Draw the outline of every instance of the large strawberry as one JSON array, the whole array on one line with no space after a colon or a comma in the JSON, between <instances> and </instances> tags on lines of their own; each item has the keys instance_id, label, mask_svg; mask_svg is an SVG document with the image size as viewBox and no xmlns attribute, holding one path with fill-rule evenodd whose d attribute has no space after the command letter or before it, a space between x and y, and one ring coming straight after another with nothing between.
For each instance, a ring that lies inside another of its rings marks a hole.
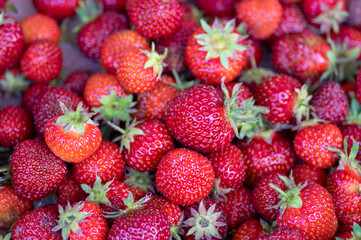
<instances>
[{"instance_id":1,"label":"large strawberry","mask_svg":"<svg viewBox=\"0 0 361 240\"><path fill-rule=\"evenodd\" d=\"M207 158L194 151L183 149L176 149L171 151L170 151L163 157L158 166L156 174L156 181L157 189L169 200L177 204L184 205L188 205L201 200L210 193L214 180L214 172L211 164Z\"/></svg>"},{"instance_id":2,"label":"large strawberry","mask_svg":"<svg viewBox=\"0 0 361 240\"><path fill-rule=\"evenodd\" d=\"M61 20L65 18L70 17L75 14L76 9L78 5L81 0L54 0L50 1L46 0L33 0L33 3L37 10L42 13L47 14L57 19Z\"/></svg>"}]
</instances>

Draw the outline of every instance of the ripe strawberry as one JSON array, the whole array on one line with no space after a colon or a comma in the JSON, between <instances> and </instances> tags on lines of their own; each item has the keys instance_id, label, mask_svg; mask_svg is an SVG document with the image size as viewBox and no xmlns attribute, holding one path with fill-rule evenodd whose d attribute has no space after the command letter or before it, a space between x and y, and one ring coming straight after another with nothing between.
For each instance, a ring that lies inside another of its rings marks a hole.
<instances>
[{"instance_id":1,"label":"ripe strawberry","mask_svg":"<svg viewBox=\"0 0 361 240\"><path fill-rule=\"evenodd\" d=\"M80 185L82 184L93 185L96 180L96 176L100 177L103 183L110 181L113 179L118 180L122 177L125 169L125 163L122 155L119 150L119 146L116 144L109 141L103 140L100 146L97 151L83 161L78 163L74 163L72 171L75 181Z\"/></svg>"},{"instance_id":2,"label":"ripe strawberry","mask_svg":"<svg viewBox=\"0 0 361 240\"><path fill-rule=\"evenodd\" d=\"M24 214L29 211L33 209L33 205L32 201L24 199L18 196L15 192L12 186L2 185L0 185L0 221L0 228L4 228L6 229L11 227L14 222L18 219Z\"/></svg>"},{"instance_id":3,"label":"ripe strawberry","mask_svg":"<svg viewBox=\"0 0 361 240\"><path fill-rule=\"evenodd\" d=\"M116 73L117 69L119 65L120 58L128 49L133 48L137 48L149 51L150 49L149 42L148 44L147 39L134 30L124 29L126 30L121 30L113 33L103 41L100 50L100 58L102 66L110 73Z\"/></svg>"},{"instance_id":4,"label":"ripe strawberry","mask_svg":"<svg viewBox=\"0 0 361 240\"><path fill-rule=\"evenodd\" d=\"M51 152L43 140L37 139L35 140L24 140L16 147L12 156L11 157L11 161L12 181L15 192L20 196L26 199L33 200L39 200L49 195L52 191L56 189L65 176L66 172L66 165L61 159Z\"/></svg>"},{"instance_id":5,"label":"ripe strawberry","mask_svg":"<svg viewBox=\"0 0 361 240\"><path fill-rule=\"evenodd\" d=\"M187 65L194 76L203 83L219 85L223 82L227 83L233 80L241 71L244 67L246 62L246 48L241 35L235 30L235 21L233 20L224 23L220 22L216 19L210 27L204 20L201 20L201 26L190 37L185 50L185 58ZM215 41L218 44L214 44Z\"/></svg>"},{"instance_id":6,"label":"ripe strawberry","mask_svg":"<svg viewBox=\"0 0 361 240\"><path fill-rule=\"evenodd\" d=\"M143 36L151 39L155 39L167 36L173 33L177 28L181 22L183 18L183 12L177 0L170 0L166 1L160 0L151 0L147 1L137 0L129 0L126 4L126 9L130 20L133 24L138 32Z\"/></svg>"},{"instance_id":7,"label":"ripe strawberry","mask_svg":"<svg viewBox=\"0 0 361 240\"><path fill-rule=\"evenodd\" d=\"M248 27L248 31L250 35L257 39L265 39L272 35L279 25L282 18L282 6L278 0L243 0L239 2L236 8L236 15L238 23L246 23Z\"/></svg>"},{"instance_id":8,"label":"ripe strawberry","mask_svg":"<svg viewBox=\"0 0 361 240\"><path fill-rule=\"evenodd\" d=\"M287 240L291 239L296 240L307 240L308 238L306 234L296 229L280 227L275 230L269 233L258 238L256 239L259 240Z\"/></svg>"},{"instance_id":9,"label":"ripe strawberry","mask_svg":"<svg viewBox=\"0 0 361 240\"><path fill-rule=\"evenodd\" d=\"M183 239L186 240L208 240L225 239L227 233L227 229L226 218L222 213L222 209L217 201L211 198L207 197L198 202L194 203L190 205L185 206L183 210L184 214L183 228L184 232Z\"/></svg>"},{"instance_id":10,"label":"ripe strawberry","mask_svg":"<svg viewBox=\"0 0 361 240\"><path fill-rule=\"evenodd\" d=\"M262 236L265 232L261 223L259 220L251 219L249 219L238 227L232 238L232 240L241 240L245 239L250 240L255 240Z\"/></svg>"},{"instance_id":11,"label":"ripe strawberry","mask_svg":"<svg viewBox=\"0 0 361 240\"><path fill-rule=\"evenodd\" d=\"M298 164L292 169L294 178L296 184L303 183L307 181L312 181L319 184L323 186L326 186L327 177L327 173L326 169L317 168L310 164L305 162L301 162L303 163Z\"/></svg>"},{"instance_id":12,"label":"ripe strawberry","mask_svg":"<svg viewBox=\"0 0 361 240\"><path fill-rule=\"evenodd\" d=\"M0 40L1 38L0 45L0 70L4 70L11 67L15 65L20 58L25 44L23 34L21 30L20 24L12 17L4 16L3 11L0 15Z\"/></svg>"},{"instance_id":13,"label":"ripe strawberry","mask_svg":"<svg viewBox=\"0 0 361 240\"><path fill-rule=\"evenodd\" d=\"M272 47L272 62L275 68L280 72L294 76L302 83L305 83L309 79L312 83L318 81L320 76L329 68L330 62L326 53L332 49L324 39L310 31L306 30L306 31L299 33L286 34L275 40L275 41Z\"/></svg>"},{"instance_id":14,"label":"ripe strawberry","mask_svg":"<svg viewBox=\"0 0 361 240\"><path fill-rule=\"evenodd\" d=\"M340 149L342 145L342 135L340 129L336 126L332 124L326 123L317 123L313 124L312 124L305 127L298 131L293 141L294 148L296 153L301 159L310 164L316 167L321 168L328 168L332 166L336 161L336 157L334 155L334 151L327 149L330 147Z\"/></svg>"},{"instance_id":15,"label":"ripe strawberry","mask_svg":"<svg viewBox=\"0 0 361 240\"><path fill-rule=\"evenodd\" d=\"M321 85L316 91L313 95L312 100L311 98L310 104L314 109L314 111L318 117L324 120L335 124L340 123L345 119L348 113L348 108L349 108L347 99L341 87L338 83L331 81L332 82L327 82Z\"/></svg>"},{"instance_id":16,"label":"ripe strawberry","mask_svg":"<svg viewBox=\"0 0 361 240\"><path fill-rule=\"evenodd\" d=\"M306 18L309 22L315 26L319 27L322 33L328 33L331 29L336 32L340 31L339 30L339 24L346 20L348 14L346 10L346 0L303 0L301 6L304 14Z\"/></svg>"},{"instance_id":17,"label":"ripe strawberry","mask_svg":"<svg viewBox=\"0 0 361 240\"><path fill-rule=\"evenodd\" d=\"M118 11L124 10L126 5L126 0L101 0L102 3L105 10L109 10Z\"/></svg>"},{"instance_id":18,"label":"ripe strawberry","mask_svg":"<svg viewBox=\"0 0 361 240\"><path fill-rule=\"evenodd\" d=\"M47 40L56 43L59 41L61 35L61 31L55 19L47 15L39 13L37 13L24 18L20 23L20 24L24 37L24 42L28 45L37 41L43 40Z\"/></svg>"},{"instance_id":19,"label":"ripe strawberry","mask_svg":"<svg viewBox=\"0 0 361 240\"><path fill-rule=\"evenodd\" d=\"M75 180L73 175L69 173L67 173L67 174L57 188L55 194L56 192L56 197L57 203L63 205L61 206L66 206L67 202L72 203L85 200L87 196L87 194L82 190L80 185L77 184Z\"/></svg>"},{"instance_id":20,"label":"ripe strawberry","mask_svg":"<svg viewBox=\"0 0 361 240\"><path fill-rule=\"evenodd\" d=\"M210 193L214 180L214 172L211 164L207 158L194 151L183 149L175 149L170 151L163 157L158 166L156 174L156 184L157 188L166 198L174 203L182 205L188 205L201 200Z\"/></svg>"},{"instance_id":21,"label":"ripe strawberry","mask_svg":"<svg viewBox=\"0 0 361 240\"><path fill-rule=\"evenodd\" d=\"M152 193L155 194L155 174L151 174L148 172L140 172L133 169L129 167L126 167L126 172L125 170L123 177L122 175L121 181L122 181L130 187L130 191L131 191L135 199L140 199Z\"/></svg>"},{"instance_id":22,"label":"ripe strawberry","mask_svg":"<svg viewBox=\"0 0 361 240\"><path fill-rule=\"evenodd\" d=\"M30 85L27 89L26 89L22 95L21 101L21 105L23 108L32 112L33 105L32 103L35 98L40 91L47 86L47 84L41 83L38 83Z\"/></svg>"},{"instance_id":23,"label":"ripe strawberry","mask_svg":"<svg viewBox=\"0 0 361 240\"><path fill-rule=\"evenodd\" d=\"M59 220L57 220L58 225L51 230L56 231L61 230L61 234L63 239L75 240L76 239L103 240L107 239L107 235L108 227L107 221L103 215L101 209L94 203L87 201L82 201L71 204L68 204L65 209L59 205Z\"/></svg>"},{"instance_id":24,"label":"ripe strawberry","mask_svg":"<svg viewBox=\"0 0 361 240\"><path fill-rule=\"evenodd\" d=\"M18 240L31 239L38 240L43 239L62 240L61 234L59 232L55 232L51 229L56 226L56 221L58 218L59 213L58 210L58 206L55 204L49 205L42 208L36 209L28 212L23 215L20 219L16 221L11 231L11 238L14 240Z\"/></svg>"},{"instance_id":25,"label":"ripe strawberry","mask_svg":"<svg viewBox=\"0 0 361 240\"><path fill-rule=\"evenodd\" d=\"M22 56L20 61L21 69L27 78L34 81L38 83L48 83L56 78L60 74L62 67L62 62L63 58L62 56L62 52L59 46L55 43L47 40L44 40L33 43L27 48Z\"/></svg>"},{"instance_id":26,"label":"ripe strawberry","mask_svg":"<svg viewBox=\"0 0 361 240\"><path fill-rule=\"evenodd\" d=\"M14 147L22 141L30 137L33 131L33 127L32 118L29 112L22 107L14 106L8 106L0 110L0 146L7 147L11 148Z\"/></svg>"},{"instance_id":27,"label":"ripe strawberry","mask_svg":"<svg viewBox=\"0 0 361 240\"><path fill-rule=\"evenodd\" d=\"M234 15L235 10L234 6L236 5L237 1L238 0L195 0L196 4L200 10L201 10L207 15L214 17L228 17L232 18Z\"/></svg>"},{"instance_id":28,"label":"ripe strawberry","mask_svg":"<svg viewBox=\"0 0 361 240\"><path fill-rule=\"evenodd\" d=\"M67 77L64 82L64 87L75 93L79 96L82 97L83 95L83 93L86 83L91 76L92 75L88 72L84 71L80 71L78 72L74 72Z\"/></svg>"},{"instance_id":29,"label":"ripe strawberry","mask_svg":"<svg viewBox=\"0 0 361 240\"><path fill-rule=\"evenodd\" d=\"M60 20L73 16L78 5L78 3L82 0L51 0L53 1L45 0L33 0L33 3L37 10L42 13L45 14L49 15L55 18Z\"/></svg>"},{"instance_id":30,"label":"ripe strawberry","mask_svg":"<svg viewBox=\"0 0 361 240\"><path fill-rule=\"evenodd\" d=\"M235 229L241 224L247 220L256 217L256 212L254 209L251 198L251 192L247 187L241 186L240 188L232 191L226 194L226 200L219 203L222 208L223 213L227 219L227 225L229 230Z\"/></svg>"},{"instance_id":31,"label":"ripe strawberry","mask_svg":"<svg viewBox=\"0 0 361 240\"><path fill-rule=\"evenodd\" d=\"M155 206L161 209L167 215L169 223L170 223L172 227L174 226L178 226L178 225L182 219L182 211L180 207L176 204L173 203L169 201L165 198L161 196L157 195L151 195L149 200L146 204L149 206Z\"/></svg>"}]
</instances>

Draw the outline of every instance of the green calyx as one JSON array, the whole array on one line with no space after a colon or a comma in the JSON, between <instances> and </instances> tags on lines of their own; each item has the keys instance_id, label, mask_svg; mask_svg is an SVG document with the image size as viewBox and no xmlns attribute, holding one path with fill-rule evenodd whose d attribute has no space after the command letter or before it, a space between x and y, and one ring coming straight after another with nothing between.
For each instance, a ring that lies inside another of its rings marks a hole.
<instances>
[{"instance_id":1,"label":"green calyx","mask_svg":"<svg viewBox=\"0 0 361 240\"><path fill-rule=\"evenodd\" d=\"M87 0L83 1L79 1L78 8L76 9L76 13L80 20L82 24L81 24L77 26L73 29L73 32L77 32L86 24L93 21L94 20L102 14L103 10L103 6L100 2L92 0Z\"/></svg>"},{"instance_id":2,"label":"green calyx","mask_svg":"<svg viewBox=\"0 0 361 240\"><path fill-rule=\"evenodd\" d=\"M195 36L198 44L202 46L199 49L207 52L206 59L204 60L208 61L210 59L219 57L221 63L224 68L229 69L229 58L239 59L237 51L245 51L247 47L238 43L243 37L238 33L232 31L235 29L235 20L228 21L226 24L221 24L217 18L214 22L210 27L202 18L200 21L202 27L206 33Z\"/></svg>"},{"instance_id":3,"label":"green calyx","mask_svg":"<svg viewBox=\"0 0 361 240\"><path fill-rule=\"evenodd\" d=\"M66 132L71 130L75 130L78 134L84 135L84 132L85 124L91 124L95 125L97 124L90 119L90 117L94 114L90 114L83 108L82 107L82 102L79 103L75 111L71 110L68 109L63 102L59 102L61 108L64 115L58 117L56 122L55 125L63 125L63 127L62 127L65 131Z\"/></svg>"},{"instance_id":4,"label":"green calyx","mask_svg":"<svg viewBox=\"0 0 361 240\"><path fill-rule=\"evenodd\" d=\"M62 238L64 239L68 239L71 231L78 235L82 236L83 235L80 227L79 224L80 223L86 222L88 217L90 217L92 214L88 212L81 212L81 211L84 207L84 202L81 202L72 207L71 207L69 202L64 211L63 207L59 204L59 213L60 217L57 221L58 223L59 224L52 229L53 231L57 231L61 230Z\"/></svg>"},{"instance_id":5,"label":"green calyx","mask_svg":"<svg viewBox=\"0 0 361 240\"><path fill-rule=\"evenodd\" d=\"M5 98L9 97L13 94L18 96L27 89L30 83L30 82L26 79L24 74L20 74L16 75L14 74L10 71L6 71L5 74L5 79L0 79L0 87L5 93Z\"/></svg>"},{"instance_id":6,"label":"green calyx","mask_svg":"<svg viewBox=\"0 0 361 240\"><path fill-rule=\"evenodd\" d=\"M108 182L103 185L99 176L96 176L96 180L92 187L89 186L85 184L81 184L81 188L88 194L88 196L85 201L90 201L96 203L98 206L100 203L106 205L110 207L113 207L106 194L110 189L109 187L114 180Z\"/></svg>"},{"instance_id":7,"label":"green calyx","mask_svg":"<svg viewBox=\"0 0 361 240\"><path fill-rule=\"evenodd\" d=\"M100 113L102 118L109 121L115 122L119 120L123 121L127 121L131 119L131 113L135 113L137 111L133 108L136 104L137 103L133 101L133 95L128 95L124 97L122 96L117 96L113 88L110 87L108 95L105 95L101 96L99 100L102 105L103 106L97 107L93 107L92 110Z\"/></svg>"},{"instance_id":8,"label":"green calyx","mask_svg":"<svg viewBox=\"0 0 361 240\"><path fill-rule=\"evenodd\" d=\"M345 120L345 123L348 124L361 124L361 106L357 99L356 100L355 95L352 91L351 95L351 99L350 108L348 114L348 115Z\"/></svg>"},{"instance_id":9,"label":"green calyx","mask_svg":"<svg viewBox=\"0 0 361 240\"><path fill-rule=\"evenodd\" d=\"M310 110L313 110L314 112L314 109L309 103L312 98L312 95L309 95L308 92L308 85L306 84L302 86L301 89L295 89L296 94L297 92L297 97L296 102L293 108L293 113L298 123L301 122L304 117L305 117L306 121L310 119Z\"/></svg>"},{"instance_id":10,"label":"green calyx","mask_svg":"<svg viewBox=\"0 0 361 240\"><path fill-rule=\"evenodd\" d=\"M148 58L144 66L144 69L151 67L153 68L154 76L155 78L156 76L159 80L163 72L165 64L163 62L167 55L168 51L167 47L162 55L156 52L154 42L152 42L152 44L151 51L147 51L141 50L140 51L145 54Z\"/></svg>"},{"instance_id":11,"label":"green calyx","mask_svg":"<svg viewBox=\"0 0 361 240\"><path fill-rule=\"evenodd\" d=\"M311 21L314 23L320 25L320 29L321 33L328 33L332 30L336 33L338 33L340 28L340 23L341 23L346 20L346 19L349 15L347 11L343 10L343 5L342 1L340 1L332 7L330 7L326 4L322 3L320 3L321 12L323 12Z\"/></svg>"},{"instance_id":12,"label":"green calyx","mask_svg":"<svg viewBox=\"0 0 361 240\"><path fill-rule=\"evenodd\" d=\"M224 188L220 186L221 180L222 179L216 178L215 178L212 190L212 198L213 198L219 201L226 201L227 199L226 193L227 194L233 190L235 189L229 188Z\"/></svg>"},{"instance_id":13,"label":"green calyx","mask_svg":"<svg viewBox=\"0 0 361 240\"><path fill-rule=\"evenodd\" d=\"M191 227L187 233L187 237L189 235L195 234L195 239L198 240L205 237L206 239L217 238L221 238L221 237L216 228L221 227L227 224L218 220L222 216L222 212L215 212L216 203L207 209L206 208L203 203L202 199L199 205L198 210L191 208L191 214L193 215L182 223L186 226L190 226Z\"/></svg>"},{"instance_id":14,"label":"green calyx","mask_svg":"<svg viewBox=\"0 0 361 240\"><path fill-rule=\"evenodd\" d=\"M155 193L154 182L155 176L149 174L151 173L147 172L140 172L133 169L129 167L126 167L126 170L125 174L127 178L123 182L128 186L132 188L139 188L143 190L145 192L149 192Z\"/></svg>"}]
</instances>

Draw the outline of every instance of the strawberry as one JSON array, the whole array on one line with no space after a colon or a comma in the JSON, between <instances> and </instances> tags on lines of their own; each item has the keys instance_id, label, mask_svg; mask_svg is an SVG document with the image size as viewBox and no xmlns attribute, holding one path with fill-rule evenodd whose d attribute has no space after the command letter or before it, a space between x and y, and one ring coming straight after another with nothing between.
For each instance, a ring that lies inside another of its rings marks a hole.
<instances>
[{"instance_id":1,"label":"strawberry","mask_svg":"<svg viewBox=\"0 0 361 240\"><path fill-rule=\"evenodd\" d=\"M10 147L10 148L14 147L22 141L30 137L33 131L32 117L28 111L21 107L15 106L8 106L0 110L0 123L1 121L0 130L0 146L6 147Z\"/></svg>"},{"instance_id":2,"label":"strawberry","mask_svg":"<svg viewBox=\"0 0 361 240\"><path fill-rule=\"evenodd\" d=\"M126 5L126 0L101 0L102 3L105 10L110 10L117 11L124 10Z\"/></svg>"},{"instance_id":3,"label":"strawberry","mask_svg":"<svg viewBox=\"0 0 361 240\"><path fill-rule=\"evenodd\" d=\"M129 49L121 56L119 60L119 64L117 70L117 77L120 82L124 88L128 91L132 93L142 93L147 92L153 89L156 85L162 74L164 66L163 61L167 54L166 50L163 55L158 54L155 50L155 46L152 42L152 51L145 51L140 49L134 48Z\"/></svg>"},{"instance_id":4,"label":"strawberry","mask_svg":"<svg viewBox=\"0 0 361 240\"><path fill-rule=\"evenodd\" d=\"M163 157L158 166L156 174L156 185L158 190L169 200L174 203L182 205L188 205L201 200L210 193L214 180L214 172L211 164L207 158L194 151L185 149L175 149L170 151Z\"/></svg>"},{"instance_id":5,"label":"strawberry","mask_svg":"<svg viewBox=\"0 0 361 240\"><path fill-rule=\"evenodd\" d=\"M282 6L278 0L243 0L238 3L236 10L236 15L238 23L245 23L248 27L248 31L250 35L257 39L265 39L272 35L279 25L281 21L282 17Z\"/></svg>"},{"instance_id":6,"label":"strawberry","mask_svg":"<svg viewBox=\"0 0 361 240\"><path fill-rule=\"evenodd\" d=\"M161 209L167 215L169 223L173 226L177 226L180 222L182 218L182 211L180 207L176 204L173 203L169 201L165 198L161 196L157 195L151 195L149 200L146 204L149 206L155 206Z\"/></svg>"},{"instance_id":7,"label":"strawberry","mask_svg":"<svg viewBox=\"0 0 361 240\"><path fill-rule=\"evenodd\" d=\"M24 37L24 42L28 45L37 41L43 40L47 40L56 43L59 41L61 35L61 31L55 19L47 15L39 13L37 13L24 18L20 23L20 24Z\"/></svg>"},{"instance_id":8,"label":"strawberry","mask_svg":"<svg viewBox=\"0 0 361 240\"><path fill-rule=\"evenodd\" d=\"M340 123L345 119L348 113L348 102L343 90L339 84L335 82L331 81L332 82L327 82L321 85L316 91L313 95L313 97L310 102L310 104L314 109L315 114L320 118L324 120L335 124Z\"/></svg>"},{"instance_id":9,"label":"strawberry","mask_svg":"<svg viewBox=\"0 0 361 240\"><path fill-rule=\"evenodd\" d=\"M306 240L308 239L307 235L297 229L280 227L273 231L269 233L258 238L256 239L259 240L286 240L290 239L297 240Z\"/></svg>"},{"instance_id":10,"label":"strawberry","mask_svg":"<svg viewBox=\"0 0 361 240\"><path fill-rule=\"evenodd\" d=\"M73 175L69 173L67 173L67 174L57 188L55 194L56 192L56 197L57 203L63 205L61 206L66 206L67 202L72 203L85 200L87 196L85 192L81 189L81 186L77 184L75 180Z\"/></svg>"},{"instance_id":11,"label":"strawberry","mask_svg":"<svg viewBox=\"0 0 361 240\"><path fill-rule=\"evenodd\" d=\"M201 10L207 15L214 17L233 17L235 9L234 7L238 1L234 0L195 0L196 4L200 10Z\"/></svg>"},{"instance_id":12,"label":"strawberry","mask_svg":"<svg viewBox=\"0 0 361 240\"><path fill-rule=\"evenodd\" d=\"M227 233L227 229L226 218L222 213L222 209L217 201L211 198L207 197L198 202L194 203L190 205L185 206L183 210L184 214L183 228L184 232L183 239L186 240L208 240L225 239Z\"/></svg>"},{"instance_id":13,"label":"strawberry","mask_svg":"<svg viewBox=\"0 0 361 240\"><path fill-rule=\"evenodd\" d=\"M319 184L323 186L326 186L327 177L327 173L326 169L317 168L310 164L305 162L301 162L303 163L298 164L292 169L294 178L296 184L303 183L307 181L312 181Z\"/></svg>"},{"instance_id":14,"label":"strawberry","mask_svg":"<svg viewBox=\"0 0 361 240\"><path fill-rule=\"evenodd\" d=\"M130 20L133 24L138 32L143 36L151 39L155 39L167 36L173 33L177 28L181 22L183 18L183 12L177 0L170 0L166 1L160 0L151 0L147 1L137 0L129 0L126 5L126 9Z\"/></svg>"},{"instance_id":15,"label":"strawberry","mask_svg":"<svg viewBox=\"0 0 361 240\"><path fill-rule=\"evenodd\" d=\"M0 47L0 70L4 70L15 65L20 58L25 44L23 34L21 30L20 24L12 17L4 16L4 12L0 12L0 40L1 38Z\"/></svg>"},{"instance_id":16,"label":"strawberry","mask_svg":"<svg viewBox=\"0 0 361 240\"><path fill-rule=\"evenodd\" d=\"M0 206L1 204L0 213L0 228L10 228L14 222L24 214L29 211L32 210L33 206L32 201L24 199L18 196L15 192L12 186L2 185L0 185Z\"/></svg>"},{"instance_id":17,"label":"strawberry","mask_svg":"<svg viewBox=\"0 0 361 240\"><path fill-rule=\"evenodd\" d=\"M250 219L246 221L238 227L232 238L232 240L241 240L246 239L251 240L255 240L262 236L265 233L262 225L260 221L258 220L252 219Z\"/></svg>"},{"instance_id":18,"label":"strawberry","mask_svg":"<svg viewBox=\"0 0 361 240\"><path fill-rule=\"evenodd\" d=\"M101 208L94 203L87 201L80 201L72 204L68 204L65 209L59 205L59 220L57 220L58 225L57 225L51 230L56 231L61 230L61 234L63 239L75 240L76 239L103 240L107 239L108 224L105 218L102 214Z\"/></svg>"},{"instance_id":19,"label":"strawberry","mask_svg":"<svg viewBox=\"0 0 361 240\"><path fill-rule=\"evenodd\" d=\"M22 95L21 104L21 106L27 110L31 111L32 107L33 109L33 105L32 103L35 98L40 91L47 86L47 84L41 83L37 83L32 85L31 85L26 89Z\"/></svg>"},{"instance_id":20,"label":"strawberry","mask_svg":"<svg viewBox=\"0 0 361 240\"><path fill-rule=\"evenodd\" d=\"M67 77L64 82L64 87L75 93L79 96L82 97L83 95L83 93L86 83L91 76L92 75L88 72L84 71L80 71L78 72L74 72Z\"/></svg>"},{"instance_id":21,"label":"strawberry","mask_svg":"<svg viewBox=\"0 0 361 240\"><path fill-rule=\"evenodd\" d=\"M128 49L133 48L137 48L150 51L149 42L148 44L147 39L134 30L124 29L113 33L103 41L100 50L100 58L102 66L110 73L116 73L117 69L119 65L120 58Z\"/></svg>"},{"instance_id":22,"label":"strawberry","mask_svg":"<svg viewBox=\"0 0 361 240\"><path fill-rule=\"evenodd\" d=\"M62 67L62 62L63 58L61 48L55 43L47 40L43 40L31 44L25 51L21 58L20 64L22 71L28 79L32 80L38 83L48 83L56 78L60 74Z\"/></svg>"},{"instance_id":23,"label":"strawberry","mask_svg":"<svg viewBox=\"0 0 361 240\"><path fill-rule=\"evenodd\" d=\"M49 15L55 18L60 20L73 16L78 5L81 0L54 0L50 1L46 0L33 0L33 3L37 10L42 13L45 14Z\"/></svg>"},{"instance_id":24,"label":"strawberry","mask_svg":"<svg viewBox=\"0 0 361 240\"><path fill-rule=\"evenodd\" d=\"M133 169L129 167L126 167L126 172L125 170L123 177L122 175L121 181L122 181L130 187L130 191L131 191L135 199L140 199L151 193L155 193L155 174L151 174L148 172L140 172Z\"/></svg>"},{"instance_id":25,"label":"strawberry","mask_svg":"<svg viewBox=\"0 0 361 240\"><path fill-rule=\"evenodd\" d=\"M345 21L348 15L346 8L346 0L303 0L301 6L304 14L307 20L312 24L317 27L319 27L321 32L324 33L330 32L331 29L336 32L340 31L339 30L339 24Z\"/></svg>"},{"instance_id":26,"label":"strawberry","mask_svg":"<svg viewBox=\"0 0 361 240\"><path fill-rule=\"evenodd\" d=\"M340 149L342 145L342 135L340 129L336 126L332 124L326 123L318 123L312 124L311 124L299 130L294 138L293 143L296 154L303 160L308 163L316 167L321 168L328 168L332 166L336 161L336 157L334 155L334 151L330 150L329 147Z\"/></svg>"},{"instance_id":27,"label":"strawberry","mask_svg":"<svg viewBox=\"0 0 361 240\"><path fill-rule=\"evenodd\" d=\"M61 234L52 230L52 228L56 226L56 221L59 215L57 205L53 204L54 205L49 205L42 208L36 209L28 212L23 215L20 219L16 221L11 231L11 236L13 240L19 240L30 239L39 240L43 239L62 240Z\"/></svg>"},{"instance_id":28,"label":"strawberry","mask_svg":"<svg viewBox=\"0 0 361 240\"><path fill-rule=\"evenodd\" d=\"M246 48L242 36L235 30L235 21L233 20L223 23L216 19L210 27L204 20L201 20L201 26L189 38L185 51L185 58L187 65L194 76L203 83L219 85L224 81L226 83L232 81L241 71L244 67L246 62ZM218 44L214 44L215 41Z\"/></svg>"},{"instance_id":29,"label":"strawberry","mask_svg":"<svg viewBox=\"0 0 361 240\"><path fill-rule=\"evenodd\" d=\"M75 181L80 185L82 184L93 185L96 180L96 176L99 176L103 182L107 182L113 179L118 180L122 177L125 169L125 163L122 155L119 150L119 146L116 144L109 141L103 140L100 146L97 151L83 161L78 163L74 163L72 171Z\"/></svg>"},{"instance_id":30,"label":"strawberry","mask_svg":"<svg viewBox=\"0 0 361 240\"><path fill-rule=\"evenodd\" d=\"M64 162L58 157L48 148L43 140L37 139L35 140L24 140L16 147L12 156L11 157L11 161L12 181L15 192L20 196L26 199L33 200L39 200L49 195L52 191L56 189L65 176L67 168Z\"/></svg>"}]
</instances>

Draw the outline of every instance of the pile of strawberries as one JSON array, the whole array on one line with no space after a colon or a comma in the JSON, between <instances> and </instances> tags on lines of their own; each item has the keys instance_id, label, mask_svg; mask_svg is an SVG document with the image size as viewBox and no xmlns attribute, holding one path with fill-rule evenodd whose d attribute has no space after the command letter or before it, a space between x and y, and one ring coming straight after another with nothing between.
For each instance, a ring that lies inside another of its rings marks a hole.
<instances>
[{"instance_id":1,"label":"pile of strawberries","mask_svg":"<svg viewBox=\"0 0 361 240\"><path fill-rule=\"evenodd\" d=\"M0 89L4 97L16 94L21 98L21 106L5 106L0 111L0 227L3 239L24 240L30 239L139 240L295 239L304 240L361 239L361 37L361 0L85 0L33 0L37 13L18 21L8 15L15 8L5 0L0 0ZM60 42L71 42L87 57L102 67L101 71L81 71L63 74L63 63L70 59L62 51Z\"/></svg>"}]
</instances>

